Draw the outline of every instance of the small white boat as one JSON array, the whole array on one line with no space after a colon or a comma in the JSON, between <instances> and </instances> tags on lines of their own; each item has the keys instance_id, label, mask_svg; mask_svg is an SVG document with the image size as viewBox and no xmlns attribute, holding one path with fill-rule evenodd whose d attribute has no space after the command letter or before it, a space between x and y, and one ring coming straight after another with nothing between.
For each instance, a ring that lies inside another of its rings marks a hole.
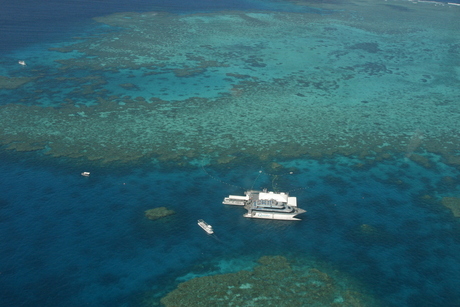
<instances>
[{"instance_id":1,"label":"small white boat","mask_svg":"<svg viewBox=\"0 0 460 307\"><path fill-rule=\"evenodd\" d=\"M81 175L87 177L91 176L90 175L90 172L82 172Z\"/></svg>"},{"instance_id":2,"label":"small white boat","mask_svg":"<svg viewBox=\"0 0 460 307\"><path fill-rule=\"evenodd\" d=\"M17 64L23 65L21 66L26 66L27 65L25 61L21 60L17 62L19 63Z\"/></svg>"},{"instance_id":3,"label":"small white boat","mask_svg":"<svg viewBox=\"0 0 460 307\"><path fill-rule=\"evenodd\" d=\"M214 232L212 226L206 223L204 220L200 219L198 221L198 225L209 234L213 234Z\"/></svg>"}]
</instances>

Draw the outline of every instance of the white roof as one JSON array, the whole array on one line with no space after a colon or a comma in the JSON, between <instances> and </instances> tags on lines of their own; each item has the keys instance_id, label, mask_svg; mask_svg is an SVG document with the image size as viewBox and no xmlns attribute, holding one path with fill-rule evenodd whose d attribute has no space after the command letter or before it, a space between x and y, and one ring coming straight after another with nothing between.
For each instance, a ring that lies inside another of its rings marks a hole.
<instances>
[{"instance_id":1,"label":"white roof","mask_svg":"<svg viewBox=\"0 0 460 307\"><path fill-rule=\"evenodd\" d=\"M288 200L288 195L284 193L280 193L268 192L269 193L264 192L260 192L259 195L259 199L261 199L268 200L273 199L279 202L287 202Z\"/></svg>"},{"instance_id":2,"label":"white roof","mask_svg":"<svg viewBox=\"0 0 460 307\"><path fill-rule=\"evenodd\" d=\"M295 207L297 207L297 202L296 197L288 197L288 205Z\"/></svg>"}]
</instances>

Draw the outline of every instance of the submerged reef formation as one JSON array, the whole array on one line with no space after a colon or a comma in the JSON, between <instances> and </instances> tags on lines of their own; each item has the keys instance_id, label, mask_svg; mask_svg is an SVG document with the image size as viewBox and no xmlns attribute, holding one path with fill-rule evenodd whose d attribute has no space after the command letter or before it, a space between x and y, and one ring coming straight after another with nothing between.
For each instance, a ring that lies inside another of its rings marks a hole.
<instances>
[{"instance_id":1,"label":"submerged reef formation","mask_svg":"<svg viewBox=\"0 0 460 307\"><path fill-rule=\"evenodd\" d=\"M455 217L460 217L460 198L456 197L443 197L441 200L441 204L446 207L450 209Z\"/></svg>"},{"instance_id":2,"label":"submerged reef formation","mask_svg":"<svg viewBox=\"0 0 460 307\"><path fill-rule=\"evenodd\" d=\"M28 77L14 77L0 76L0 89L16 89L29 82L34 80L34 78Z\"/></svg>"},{"instance_id":3,"label":"submerged reef formation","mask_svg":"<svg viewBox=\"0 0 460 307\"><path fill-rule=\"evenodd\" d=\"M358 288L348 280L305 264L296 264L289 262L287 258L280 256L265 256L259 259L259 264L251 271L241 271L234 273L210 276L198 277L182 283L174 290L161 299L161 303L166 306L254 306L332 306L336 307L343 306L379 306L379 304L369 296L359 292Z\"/></svg>"},{"instance_id":4,"label":"submerged reef formation","mask_svg":"<svg viewBox=\"0 0 460 307\"><path fill-rule=\"evenodd\" d=\"M8 149L19 151L40 150L53 157L67 157L103 161L131 161L146 158L185 163L208 156L218 163L227 163L242 155L266 159L273 157L323 156L337 154L383 159L397 154L427 166L432 165L419 154L427 151L442 155L446 163L460 167L458 123L460 119L459 61L460 49L457 38L460 21L451 9L399 1L395 4L362 1L358 3L314 3L320 9L327 10L328 14L272 12L233 12L185 15L161 13L123 13L97 18L100 23L113 26L114 30L82 39L74 44L51 49L47 53L64 55L55 61L59 67L51 72L42 67L27 71L32 79L2 79L1 84L27 82L28 90L19 92L12 103L0 106L0 143Z\"/></svg>"},{"instance_id":5,"label":"submerged reef formation","mask_svg":"<svg viewBox=\"0 0 460 307\"><path fill-rule=\"evenodd\" d=\"M150 209L145 211L145 215L148 219L152 220L156 220L176 213L174 212L176 211L168 209L165 207L158 207L156 208Z\"/></svg>"}]
</instances>

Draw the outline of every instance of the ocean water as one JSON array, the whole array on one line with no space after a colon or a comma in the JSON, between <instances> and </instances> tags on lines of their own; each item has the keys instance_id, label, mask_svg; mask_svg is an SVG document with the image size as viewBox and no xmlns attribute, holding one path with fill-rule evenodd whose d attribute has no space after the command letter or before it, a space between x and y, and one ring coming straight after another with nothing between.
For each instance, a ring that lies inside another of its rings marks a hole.
<instances>
[{"instance_id":1,"label":"ocean water","mask_svg":"<svg viewBox=\"0 0 460 307\"><path fill-rule=\"evenodd\" d=\"M347 276L357 291L370 296L382 306L460 306L460 221L458 215L460 200L459 146L460 92L457 85L460 78L460 7L451 4L402 1L324 2L290 1L130 1L53 1L49 2L7 1L0 13L0 213L0 306L155 306L182 282L199 277L254 269L260 256L279 255L302 262L308 260ZM307 212L296 222L245 219L243 208L222 205L223 198L253 188L289 192ZM164 205L176 214L152 222L144 216L144 211ZM195 222L201 218L214 226L215 236L208 236ZM199 298L189 306L207 305L206 298ZM448 207L448 198L455 198L457 207ZM86 170L92 173L89 177L79 175Z\"/></svg>"}]
</instances>

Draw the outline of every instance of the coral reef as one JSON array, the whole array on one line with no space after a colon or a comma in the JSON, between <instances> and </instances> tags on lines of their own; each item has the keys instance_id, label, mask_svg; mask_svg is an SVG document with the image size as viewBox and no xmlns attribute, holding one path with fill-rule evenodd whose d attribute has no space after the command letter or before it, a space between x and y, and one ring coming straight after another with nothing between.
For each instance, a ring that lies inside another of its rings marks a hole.
<instances>
[{"instance_id":1,"label":"coral reef","mask_svg":"<svg viewBox=\"0 0 460 307\"><path fill-rule=\"evenodd\" d=\"M151 209L145 211L145 215L148 219L152 220L156 220L170 215L175 214L175 211L168 209L165 207L159 207Z\"/></svg>"},{"instance_id":2,"label":"coral reef","mask_svg":"<svg viewBox=\"0 0 460 307\"><path fill-rule=\"evenodd\" d=\"M432 160L431 162L429 159L430 158L417 154L411 154L408 158L417 163L428 169L432 168L433 166Z\"/></svg>"},{"instance_id":3,"label":"coral reef","mask_svg":"<svg viewBox=\"0 0 460 307\"><path fill-rule=\"evenodd\" d=\"M34 80L36 78L26 77L12 77L0 76L0 89L16 89L29 82Z\"/></svg>"},{"instance_id":4,"label":"coral reef","mask_svg":"<svg viewBox=\"0 0 460 307\"><path fill-rule=\"evenodd\" d=\"M328 113L327 117L321 115L328 111L320 107L310 110L308 115L299 116L300 109L283 110L284 105L273 102L271 114L286 124L276 127L254 125L253 118L266 117L265 121L270 122L276 120L263 115L265 111L259 109L250 102L251 94L246 97L224 97L214 102L200 98L189 99L168 104L166 101L158 100L154 103L130 100L124 105L102 99L99 105L87 107L64 105L60 108L46 108L35 106L12 105L0 106L0 115L3 120L0 122L1 143L12 149L19 151L30 151L47 148L46 154L57 157L64 156L75 158L83 157L90 160L111 161L127 161L152 156L162 161L183 161L204 156L212 156L221 163L227 163L243 153L267 160L275 156L294 157L305 155L316 157L338 154L365 157L373 156L379 159L391 158L398 153L405 153L410 137L404 134L398 134L396 126L392 135L355 130L352 135L334 122L347 122L345 117L352 116L352 112ZM455 157L456 144L460 143L460 136L451 135L447 137L424 138L424 145L426 150L442 155L447 163L460 167L460 163L456 163ZM235 129L235 119L240 123L237 127L253 127L250 131ZM300 131L309 131L308 134L291 134L294 128ZM428 161L418 158L417 162L429 166ZM265 101L271 101L267 94ZM250 135L251 143L246 141ZM248 109L251 115L247 116Z\"/></svg>"},{"instance_id":5,"label":"coral reef","mask_svg":"<svg viewBox=\"0 0 460 307\"><path fill-rule=\"evenodd\" d=\"M460 217L460 198L456 197L443 197L441 201L441 204L446 207L450 209L455 217Z\"/></svg>"},{"instance_id":6,"label":"coral reef","mask_svg":"<svg viewBox=\"0 0 460 307\"><path fill-rule=\"evenodd\" d=\"M27 82L28 91L4 101L14 102L0 107L0 144L9 149L20 151L42 150L49 156L79 158L104 162L119 161L123 162L151 158L185 165L195 159L210 157L213 163L232 163L240 157L250 156L265 160L275 157L294 158L305 155L320 157L339 154L348 156L369 157L380 160L402 154L428 168L433 164L420 153L428 152L440 154L446 163L460 167L460 159L457 154L460 134L453 129L459 120L455 98L460 95L456 79L448 65L460 51L451 40L459 22L444 22L453 13L437 7L429 14L425 7L403 4L410 12L386 6L365 1L361 3L315 3L331 11L327 14L303 14L280 12L234 12L182 15L153 12L147 13L122 13L96 18L98 22L118 28L48 51L66 53L66 57L55 60L61 66L53 73L42 67L26 72L34 75L36 79L0 77L0 88L14 88ZM349 15L350 11L362 14L363 18ZM75 78L75 71L80 71L82 76ZM428 50L438 50L435 57ZM336 6L344 6L345 10L336 10Z\"/></svg>"},{"instance_id":7,"label":"coral reef","mask_svg":"<svg viewBox=\"0 0 460 307\"><path fill-rule=\"evenodd\" d=\"M370 297L360 292L350 281L339 276L339 274L327 273L323 270L304 264L297 265L289 262L287 258L280 256L265 256L259 259L259 264L251 271L241 271L234 273L210 276L199 277L179 284L177 288L161 299L161 303L167 306L266 306L354 306L378 306L379 304Z\"/></svg>"}]
</instances>

